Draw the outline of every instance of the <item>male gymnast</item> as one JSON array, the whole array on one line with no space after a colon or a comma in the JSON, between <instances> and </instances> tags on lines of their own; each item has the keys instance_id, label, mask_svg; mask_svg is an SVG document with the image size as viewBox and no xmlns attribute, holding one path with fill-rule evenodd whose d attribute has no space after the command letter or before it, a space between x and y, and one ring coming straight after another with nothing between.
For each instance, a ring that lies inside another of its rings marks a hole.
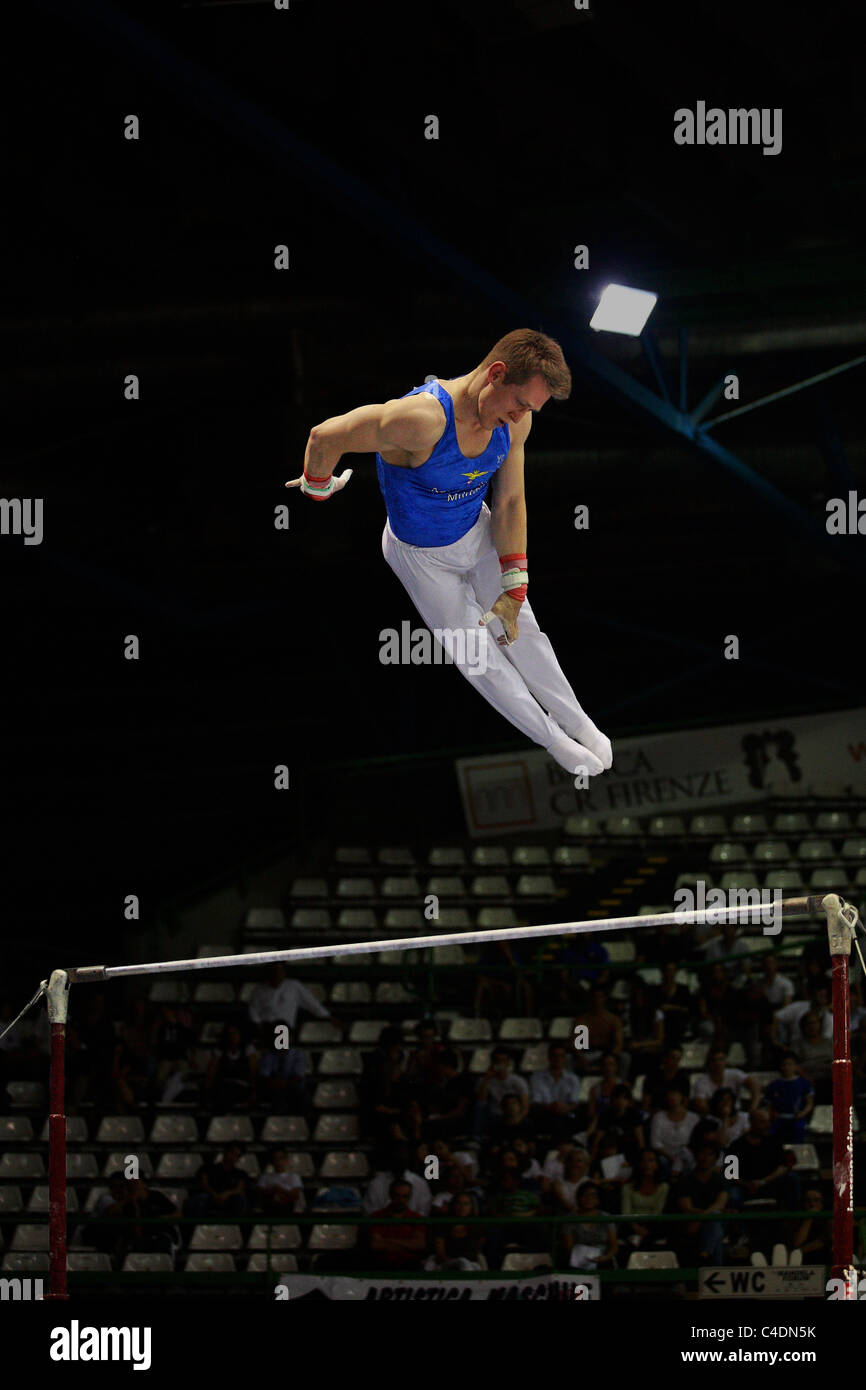
<instances>
[{"instance_id":1,"label":"male gymnast","mask_svg":"<svg viewBox=\"0 0 866 1390\"><path fill-rule=\"evenodd\" d=\"M498 618L505 631L488 645L483 673L461 651L448 647L451 659L493 707L572 774L596 775L612 767L612 744L582 709L527 601L527 516L524 489L524 448L533 416L549 399L566 400L571 394L571 375L558 342L540 332L523 328L504 335L476 368L458 379L430 379L402 397L360 407L313 426L306 445L303 475L286 483L316 500L326 501L347 485L352 469L333 476L343 454L374 452L387 515L382 544L385 559L399 578L424 622L436 633L469 630ZM492 511L483 499L495 474Z\"/></svg>"}]
</instances>

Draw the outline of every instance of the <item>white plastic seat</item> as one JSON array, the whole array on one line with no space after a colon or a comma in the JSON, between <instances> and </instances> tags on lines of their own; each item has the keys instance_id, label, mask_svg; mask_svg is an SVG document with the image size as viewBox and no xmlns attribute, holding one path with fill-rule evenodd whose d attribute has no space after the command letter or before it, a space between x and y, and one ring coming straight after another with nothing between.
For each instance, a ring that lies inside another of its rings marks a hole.
<instances>
[{"instance_id":1,"label":"white plastic seat","mask_svg":"<svg viewBox=\"0 0 866 1390\"><path fill-rule=\"evenodd\" d=\"M677 1257L673 1250L658 1250L656 1251L632 1251L629 1256L627 1269L668 1269L679 1268Z\"/></svg>"},{"instance_id":2,"label":"white plastic seat","mask_svg":"<svg viewBox=\"0 0 866 1390\"><path fill-rule=\"evenodd\" d=\"M319 1074L324 1076L331 1075L360 1075L363 1069L360 1054L356 1049L348 1048L334 1048L325 1050L322 1055L319 1067Z\"/></svg>"},{"instance_id":3,"label":"white plastic seat","mask_svg":"<svg viewBox=\"0 0 866 1390\"><path fill-rule=\"evenodd\" d=\"M516 846L512 852L512 864L516 867L523 869L548 868L551 862L551 855L546 846L533 845L529 846Z\"/></svg>"},{"instance_id":4,"label":"white plastic seat","mask_svg":"<svg viewBox=\"0 0 866 1390\"><path fill-rule=\"evenodd\" d=\"M253 1273L272 1272L281 1275L298 1272L297 1258L292 1254L281 1251L276 1251L269 1256L264 1252L256 1252L250 1256L246 1267L248 1272Z\"/></svg>"},{"instance_id":5,"label":"white plastic seat","mask_svg":"<svg viewBox=\"0 0 866 1390\"><path fill-rule=\"evenodd\" d=\"M333 1151L326 1153L320 1171L320 1177L325 1178L366 1178L369 1173L369 1166L366 1154L358 1149L357 1151Z\"/></svg>"},{"instance_id":6,"label":"white plastic seat","mask_svg":"<svg viewBox=\"0 0 866 1390\"><path fill-rule=\"evenodd\" d=\"M357 1242L357 1229L354 1225L344 1224L339 1225L327 1224L315 1224L312 1229L309 1240L308 1247L309 1251L340 1251L354 1248Z\"/></svg>"},{"instance_id":7,"label":"white plastic seat","mask_svg":"<svg viewBox=\"0 0 866 1390\"><path fill-rule=\"evenodd\" d=\"M607 817L604 823L605 833L610 836L621 837L636 837L642 834L642 827L639 818L626 814L620 814Z\"/></svg>"},{"instance_id":8,"label":"white plastic seat","mask_svg":"<svg viewBox=\"0 0 866 1390\"><path fill-rule=\"evenodd\" d=\"M204 1223L195 1225L190 1243L190 1250L240 1250L243 1245L241 1227L236 1224L213 1224Z\"/></svg>"},{"instance_id":9,"label":"white plastic seat","mask_svg":"<svg viewBox=\"0 0 866 1390\"><path fill-rule=\"evenodd\" d=\"M664 814L651 817L648 823L648 834L654 838L671 838L684 836L686 832L686 825L682 816L673 814Z\"/></svg>"},{"instance_id":10,"label":"white plastic seat","mask_svg":"<svg viewBox=\"0 0 866 1390\"><path fill-rule=\"evenodd\" d=\"M173 1114L165 1114L157 1116L151 1129L149 1143L154 1144L194 1144L198 1142L198 1128L195 1120L191 1115Z\"/></svg>"},{"instance_id":11,"label":"white plastic seat","mask_svg":"<svg viewBox=\"0 0 866 1390\"><path fill-rule=\"evenodd\" d=\"M740 813L733 817L730 829L732 835L745 837L762 835L768 833L768 825L766 817L763 813Z\"/></svg>"},{"instance_id":12,"label":"white plastic seat","mask_svg":"<svg viewBox=\"0 0 866 1390\"><path fill-rule=\"evenodd\" d=\"M698 884L703 883L705 890L709 890L714 884L714 879L712 874L703 870L696 871L683 871L677 877L675 883L675 891L685 888L696 890Z\"/></svg>"},{"instance_id":13,"label":"white plastic seat","mask_svg":"<svg viewBox=\"0 0 866 1390\"><path fill-rule=\"evenodd\" d=\"M446 898L457 899L466 897L467 891L464 880L460 876L436 874L427 879L426 894L441 899Z\"/></svg>"},{"instance_id":14,"label":"white plastic seat","mask_svg":"<svg viewBox=\"0 0 866 1390\"><path fill-rule=\"evenodd\" d=\"M443 966L456 966L466 964L466 954L462 946L455 944L446 946L440 946L432 948L431 957L434 965Z\"/></svg>"},{"instance_id":15,"label":"white plastic seat","mask_svg":"<svg viewBox=\"0 0 866 1390\"><path fill-rule=\"evenodd\" d=\"M549 1062L548 1053L548 1042L532 1044L523 1051L518 1069L522 1073L529 1073L547 1068Z\"/></svg>"},{"instance_id":16,"label":"white plastic seat","mask_svg":"<svg viewBox=\"0 0 866 1390\"><path fill-rule=\"evenodd\" d=\"M501 1267L503 1271L530 1271L543 1268L548 1269L552 1268L552 1256L547 1252L528 1253L511 1251L504 1256Z\"/></svg>"},{"instance_id":17,"label":"white plastic seat","mask_svg":"<svg viewBox=\"0 0 866 1390\"><path fill-rule=\"evenodd\" d=\"M372 862L370 850L366 847L360 846L338 846L335 852L334 861L336 865L343 867L368 867Z\"/></svg>"},{"instance_id":18,"label":"white plastic seat","mask_svg":"<svg viewBox=\"0 0 866 1390\"><path fill-rule=\"evenodd\" d=\"M206 1141L211 1144L225 1145L231 1143L247 1144L254 1142L254 1134L252 1124L249 1116L232 1114L212 1117L209 1123L206 1136Z\"/></svg>"},{"instance_id":19,"label":"white plastic seat","mask_svg":"<svg viewBox=\"0 0 866 1390\"><path fill-rule=\"evenodd\" d=\"M474 1075L482 1074L488 1070L491 1064L491 1048L487 1047L478 1047L473 1050L468 1067L468 1071Z\"/></svg>"},{"instance_id":20,"label":"white plastic seat","mask_svg":"<svg viewBox=\"0 0 866 1390\"><path fill-rule=\"evenodd\" d=\"M689 824L689 835L706 837L713 836L727 836L727 827L724 817L719 814L700 814L692 817Z\"/></svg>"},{"instance_id":21,"label":"white plastic seat","mask_svg":"<svg viewBox=\"0 0 866 1390\"><path fill-rule=\"evenodd\" d=\"M376 1044L383 1028L387 1026L385 1019L360 1019L352 1022L349 1034L349 1043L356 1045L365 1045ZM336 1085L340 1083L330 1083Z\"/></svg>"},{"instance_id":22,"label":"white plastic seat","mask_svg":"<svg viewBox=\"0 0 866 1390\"><path fill-rule=\"evenodd\" d=\"M66 1168L67 1178L71 1180L92 1180L98 1178L98 1168L96 1156L92 1153L84 1153L66 1152Z\"/></svg>"},{"instance_id":23,"label":"white plastic seat","mask_svg":"<svg viewBox=\"0 0 866 1390\"><path fill-rule=\"evenodd\" d=\"M436 869L462 868L466 866L467 860L464 849L459 846L436 846L431 848L428 857L428 866Z\"/></svg>"},{"instance_id":24,"label":"white plastic seat","mask_svg":"<svg viewBox=\"0 0 866 1390\"><path fill-rule=\"evenodd\" d=\"M609 962L618 964L631 962L636 959L636 948L633 941L618 939L606 939L604 944L607 952Z\"/></svg>"},{"instance_id":25,"label":"white plastic seat","mask_svg":"<svg viewBox=\"0 0 866 1390\"><path fill-rule=\"evenodd\" d=\"M340 877L337 882L336 893L339 898L362 898L375 896L375 884L372 878L362 877Z\"/></svg>"},{"instance_id":26,"label":"white plastic seat","mask_svg":"<svg viewBox=\"0 0 866 1390\"><path fill-rule=\"evenodd\" d=\"M513 908L506 905L493 908L487 907L479 909L477 924L480 931L500 927L510 927L519 925L519 920Z\"/></svg>"},{"instance_id":27,"label":"white plastic seat","mask_svg":"<svg viewBox=\"0 0 866 1390\"><path fill-rule=\"evenodd\" d=\"M189 985L183 979L157 978L151 982L148 991L148 1001L157 1004L180 1004L189 1002L190 996Z\"/></svg>"},{"instance_id":28,"label":"white plastic seat","mask_svg":"<svg viewBox=\"0 0 866 1390\"><path fill-rule=\"evenodd\" d=\"M298 877L293 881L290 891L290 897L294 899L328 898L328 889L327 880L323 877ZM285 917L279 909L264 909L275 914L279 912L282 922L274 915L268 922L260 921L256 923L257 927L268 926L274 929L285 926ZM246 926L252 926L248 916Z\"/></svg>"},{"instance_id":29,"label":"white plastic seat","mask_svg":"<svg viewBox=\"0 0 866 1390\"><path fill-rule=\"evenodd\" d=\"M128 1149L111 1151L108 1155L102 1169L103 1176L107 1176L118 1170L124 1173L129 1155ZM148 1154L139 1151L136 1155L139 1168L139 1176L143 1179L148 1180L154 1176L152 1162Z\"/></svg>"},{"instance_id":30,"label":"white plastic seat","mask_svg":"<svg viewBox=\"0 0 866 1390\"><path fill-rule=\"evenodd\" d=\"M490 1041L493 1035L490 1020L482 1018L458 1018L452 1020L449 1027L448 1037L451 1042L458 1043L483 1042Z\"/></svg>"},{"instance_id":31,"label":"white plastic seat","mask_svg":"<svg viewBox=\"0 0 866 1390\"><path fill-rule=\"evenodd\" d=\"M340 931L354 934L358 933L375 932L378 927L378 920L374 910L367 908L344 908L339 911L337 926ZM369 963L369 956L358 956L351 958L358 964Z\"/></svg>"},{"instance_id":32,"label":"white plastic seat","mask_svg":"<svg viewBox=\"0 0 866 1390\"><path fill-rule=\"evenodd\" d=\"M499 1040L504 1043L511 1041L535 1041L543 1038L542 1022L536 1018L508 1017L503 1020L499 1032Z\"/></svg>"},{"instance_id":33,"label":"white plastic seat","mask_svg":"<svg viewBox=\"0 0 866 1390\"><path fill-rule=\"evenodd\" d=\"M866 860L866 836L845 838L841 848L841 857L844 859L859 860Z\"/></svg>"},{"instance_id":34,"label":"white plastic seat","mask_svg":"<svg viewBox=\"0 0 866 1390\"><path fill-rule=\"evenodd\" d=\"M227 1273L234 1272L236 1268L234 1255L229 1251L193 1251L185 1257L184 1270L188 1272L211 1273Z\"/></svg>"},{"instance_id":35,"label":"white plastic seat","mask_svg":"<svg viewBox=\"0 0 866 1390\"><path fill-rule=\"evenodd\" d=\"M331 1002L339 1004L369 1004L372 1000L372 992L369 985L363 981L338 981L332 987L330 995Z\"/></svg>"},{"instance_id":36,"label":"white plastic seat","mask_svg":"<svg viewBox=\"0 0 866 1390\"><path fill-rule=\"evenodd\" d=\"M815 830L824 834L839 835L851 829L851 815L846 811L835 810L819 812L815 820Z\"/></svg>"},{"instance_id":37,"label":"white plastic seat","mask_svg":"<svg viewBox=\"0 0 866 1390\"><path fill-rule=\"evenodd\" d=\"M416 861L415 855L408 846L387 846L379 849L377 855L378 864L384 867L407 868L414 868Z\"/></svg>"},{"instance_id":38,"label":"white plastic seat","mask_svg":"<svg viewBox=\"0 0 866 1390\"><path fill-rule=\"evenodd\" d=\"M802 864L818 860L834 859L835 855L832 843L826 839L812 837L801 840L796 849L796 857Z\"/></svg>"},{"instance_id":39,"label":"white plastic seat","mask_svg":"<svg viewBox=\"0 0 866 1390\"><path fill-rule=\"evenodd\" d=\"M712 845L710 852L710 862L714 864L735 864L748 862L749 857L743 845L738 842L730 841L721 841Z\"/></svg>"},{"instance_id":40,"label":"white plastic seat","mask_svg":"<svg viewBox=\"0 0 866 1390\"><path fill-rule=\"evenodd\" d=\"M516 894L520 897L543 897L548 898L556 895L557 889L554 878L549 874L521 874L518 878L516 886Z\"/></svg>"},{"instance_id":41,"label":"white plastic seat","mask_svg":"<svg viewBox=\"0 0 866 1390\"><path fill-rule=\"evenodd\" d=\"M50 1190L49 1186L40 1184L34 1187L27 1205L27 1213L43 1213L49 1211L49 1198ZM67 1187L66 1192L66 1212L75 1212L79 1210L77 1194L73 1188Z\"/></svg>"},{"instance_id":42,"label":"white plastic seat","mask_svg":"<svg viewBox=\"0 0 866 1390\"><path fill-rule=\"evenodd\" d=\"M491 875L478 875L472 878L470 885L470 891L473 896L481 898L500 897L510 897L510 888L507 878L503 875L489 874Z\"/></svg>"},{"instance_id":43,"label":"white plastic seat","mask_svg":"<svg viewBox=\"0 0 866 1390\"><path fill-rule=\"evenodd\" d=\"M446 932L467 931L472 929L472 918L466 908L444 907L440 906L438 916L432 923L432 927Z\"/></svg>"},{"instance_id":44,"label":"white plastic seat","mask_svg":"<svg viewBox=\"0 0 866 1390\"><path fill-rule=\"evenodd\" d=\"M34 1141L34 1134L32 1122L27 1116L0 1115L0 1143L25 1143Z\"/></svg>"},{"instance_id":45,"label":"white plastic seat","mask_svg":"<svg viewBox=\"0 0 866 1390\"><path fill-rule=\"evenodd\" d=\"M111 1259L108 1254L94 1251L68 1251L66 1266L68 1272L109 1272L113 1269Z\"/></svg>"},{"instance_id":46,"label":"white plastic seat","mask_svg":"<svg viewBox=\"0 0 866 1390\"><path fill-rule=\"evenodd\" d=\"M787 894L795 894L803 885L803 876L797 869L776 869L767 873L764 883L765 888L772 890L778 889Z\"/></svg>"},{"instance_id":47,"label":"white plastic seat","mask_svg":"<svg viewBox=\"0 0 866 1390\"><path fill-rule=\"evenodd\" d=\"M409 935L424 930L424 918L419 908L388 908L385 914L384 925L387 932L398 932L403 935Z\"/></svg>"},{"instance_id":48,"label":"white plastic seat","mask_svg":"<svg viewBox=\"0 0 866 1390\"><path fill-rule=\"evenodd\" d=\"M331 1020L312 1019L303 1021L298 1034L298 1042L303 1046L320 1045L332 1043L339 1043L342 1039L342 1034L338 1026Z\"/></svg>"},{"instance_id":49,"label":"white plastic seat","mask_svg":"<svg viewBox=\"0 0 866 1390\"><path fill-rule=\"evenodd\" d=\"M317 1109L328 1110L340 1109L345 1110L358 1106L359 1100L356 1086L353 1082L345 1080L318 1082L313 1098L313 1104Z\"/></svg>"},{"instance_id":50,"label":"white plastic seat","mask_svg":"<svg viewBox=\"0 0 866 1390\"><path fill-rule=\"evenodd\" d=\"M758 877L754 872L738 869L733 869L722 874L718 886L725 892L738 889L743 890L750 890L759 889L760 885Z\"/></svg>"},{"instance_id":51,"label":"white plastic seat","mask_svg":"<svg viewBox=\"0 0 866 1390\"><path fill-rule=\"evenodd\" d=\"M357 1115L341 1113L326 1113L319 1116L313 1136L314 1143L340 1143L357 1142L361 1139L359 1119Z\"/></svg>"},{"instance_id":52,"label":"white plastic seat","mask_svg":"<svg viewBox=\"0 0 866 1390\"><path fill-rule=\"evenodd\" d=\"M4 1152L0 1157L0 1179L30 1179L43 1178L45 1174L44 1162L41 1154L36 1152Z\"/></svg>"},{"instance_id":53,"label":"white plastic seat","mask_svg":"<svg viewBox=\"0 0 866 1390\"><path fill-rule=\"evenodd\" d=\"M39 1252L49 1250L49 1228L47 1224L33 1224L24 1222L16 1225L9 1248L14 1251Z\"/></svg>"},{"instance_id":54,"label":"white plastic seat","mask_svg":"<svg viewBox=\"0 0 866 1390\"><path fill-rule=\"evenodd\" d=\"M794 1154L795 1158L794 1172L820 1172L820 1161L817 1149L813 1144L784 1144L785 1150Z\"/></svg>"},{"instance_id":55,"label":"white plastic seat","mask_svg":"<svg viewBox=\"0 0 866 1390\"><path fill-rule=\"evenodd\" d=\"M235 987L231 983L225 982L201 982L195 986L193 1001L196 1005L233 1006L236 1001Z\"/></svg>"},{"instance_id":56,"label":"white plastic seat","mask_svg":"<svg viewBox=\"0 0 866 1390\"><path fill-rule=\"evenodd\" d=\"M192 1152L166 1152L159 1156L156 1173L157 1179L193 1179L205 1160L205 1154Z\"/></svg>"},{"instance_id":57,"label":"white plastic seat","mask_svg":"<svg viewBox=\"0 0 866 1390\"><path fill-rule=\"evenodd\" d=\"M555 848L553 856L553 862L559 868L567 870L576 870L589 868L591 864L591 858L588 850L582 846L572 846L566 845Z\"/></svg>"},{"instance_id":58,"label":"white plastic seat","mask_svg":"<svg viewBox=\"0 0 866 1390\"><path fill-rule=\"evenodd\" d=\"M680 1066L687 1071L702 1071L705 1067L709 1048L709 1044L696 1041L692 1041L681 1044L682 1055Z\"/></svg>"},{"instance_id":59,"label":"white plastic seat","mask_svg":"<svg viewBox=\"0 0 866 1390\"><path fill-rule=\"evenodd\" d=\"M261 1224L253 1226L246 1248L251 1251L264 1251L270 1248L272 1252L294 1250L302 1246L301 1232L299 1226L288 1224Z\"/></svg>"},{"instance_id":60,"label":"white plastic seat","mask_svg":"<svg viewBox=\"0 0 866 1390\"><path fill-rule=\"evenodd\" d=\"M23 1202L21 1189L17 1186L9 1184L0 1185L0 1213L16 1213L23 1210Z\"/></svg>"},{"instance_id":61,"label":"white plastic seat","mask_svg":"<svg viewBox=\"0 0 866 1390\"><path fill-rule=\"evenodd\" d=\"M508 850L503 846L482 846L474 847L471 854L471 862L473 866L483 869L508 868L510 864Z\"/></svg>"},{"instance_id":62,"label":"white plastic seat","mask_svg":"<svg viewBox=\"0 0 866 1390\"><path fill-rule=\"evenodd\" d=\"M86 1119L82 1116L68 1116L66 1122L66 1139L68 1145L76 1145L86 1143L88 1139L88 1128ZM43 1124L40 1136L40 1141L47 1144L49 1136L49 1127L47 1117Z\"/></svg>"},{"instance_id":63,"label":"white plastic seat","mask_svg":"<svg viewBox=\"0 0 866 1390\"><path fill-rule=\"evenodd\" d=\"M303 1143L309 1141L309 1130L306 1119L302 1116L272 1116L267 1117L261 1130L261 1142L269 1144L286 1143ZM297 1156L293 1154L293 1163Z\"/></svg>"},{"instance_id":64,"label":"white plastic seat","mask_svg":"<svg viewBox=\"0 0 866 1390\"><path fill-rule=\"evenodd\" d=\"M417 877L413 875L406 876L387 876L382 883L382 896L386 898L417 901L421 896L421 886Z\"/></svg>"},{"instance_id":65,"label":"white plastic seat","mask_svg":"<svg viewBox=\"0 0 866 1390\"><path fill-rule=\"evenodd\" d=\"M300 907L293 910L291 918L291 931L305 931L323 932L329 930L332 925L332 919L330 911L324 908Z\"/></svg>"},{"instance_id":66,"label":"white plastic seat","mask_svg":"<svg viewBox=\"0 0 866 1390\"><path fill-rule=\"evenodd\" d=\"M420 962L421 954L416 950L409 949L405 950L381 951L377 953L376 962L379 966L391 967L414 966Z\"/></svg>"},{"instance_id":67,"label":"white plastic seat","mask_svg":"<svg viewBox=\"0 0 866 1390\"><path fill-rule=\"evenodd\" d=\"M172 1273L174 1269L172 1257L169 1253L153 1252L130 1252L125 1257L122 1268L122 1272Z\"/></svg>"},{"instance_id":68,"label":"white plastic seat","mask_svg":"<svg viewBox=\"0 0 866 1390\"><path fill-rule=\"evenodd\" d=\"M810 827L808 816L802 812L784 812L776 815L773 821L772 829L775 834L786 836L808 834Z\"/></svg>"},{"instance_id":69,"label":"white plastic seat","mask_svg":"<svg viewBox=\"0 0 866 1390\"><path fill-rule=\"evenodd\" d=\"M96 1136L96 1142L103 1143L141 1145L145 1142L145 1133L141 1119L136 1116L104 1116L99 1125Z\"/></svg>"}]
</instances>

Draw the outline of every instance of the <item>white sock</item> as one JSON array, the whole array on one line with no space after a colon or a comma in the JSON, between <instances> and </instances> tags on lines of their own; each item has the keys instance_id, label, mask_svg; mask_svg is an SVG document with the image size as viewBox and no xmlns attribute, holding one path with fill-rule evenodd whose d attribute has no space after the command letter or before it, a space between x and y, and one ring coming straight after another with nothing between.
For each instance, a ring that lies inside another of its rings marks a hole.
<instances>
[{"instance_id":1,"label":"white sock","mask_svg":"<svg viewBox=\"0 0 866 1390\"><path fill-rule=\"evenodd\" d=\"M603 762L591 749L563 734L561 738L555 740L545 749L555 761L573 775L584 770L590 776L599 775L604 769Z\"/></svg>"}]
</instances>

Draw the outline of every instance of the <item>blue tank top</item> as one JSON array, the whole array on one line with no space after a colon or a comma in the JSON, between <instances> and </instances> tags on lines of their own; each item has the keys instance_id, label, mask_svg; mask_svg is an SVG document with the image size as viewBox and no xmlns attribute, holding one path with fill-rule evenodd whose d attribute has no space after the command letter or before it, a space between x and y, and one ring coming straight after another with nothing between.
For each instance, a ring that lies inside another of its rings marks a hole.
<instances>
[{"instance_id":1,"label":"blue tank top","mask_svg":"<svg viewBox=\"0 0 866 1390\"><path fill-rule=\"evenodd\" d=\"M428 392L439 400L445 410L446 426L428 460L414 469L389 465L377 452L376 457L377 473L391 529L400 541L419 547L438 547L450 545L463 537L477 521L490 479L503 462L510 448L510 431L507 425L495 428L484 452L475 459L467 459L458 448L452 397L438 382L432 381L408 391L405 396Z\"/></svg>"}]
</instances>

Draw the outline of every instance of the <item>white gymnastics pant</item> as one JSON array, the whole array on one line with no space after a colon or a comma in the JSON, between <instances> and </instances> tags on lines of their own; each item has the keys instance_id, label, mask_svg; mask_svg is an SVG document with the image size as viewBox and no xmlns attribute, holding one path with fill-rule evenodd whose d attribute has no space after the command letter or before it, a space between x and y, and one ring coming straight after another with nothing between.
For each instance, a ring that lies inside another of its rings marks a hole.
<instances>
[{"instance_id":1,"label":"white gymnastics pant","mask_svg":"<svg viewBox=\"0 0 866 1390\"><path fill-rule=\"evenodd\" d=\"M607 745L608 757L598 748L598 754L609 767L609 744L584 712L559 665L548 637L541 631L527 598L519 611L517 641L503 648L494 639L503 629L497 617L490 623L486 652L486 671L473 670L470 659L462 660L460 650L451 651L456 666L487 701L526 736L571 770L581 759L572 739L596 752L599 738ZM399 541L386 522L382 544L384 557L407 591L425 624L433 630L473 630L502 592L499 558L491 538L491 512L484 503L476 525L458 541L443 547L418 547Z\"/></svg>"}]
</instances>

